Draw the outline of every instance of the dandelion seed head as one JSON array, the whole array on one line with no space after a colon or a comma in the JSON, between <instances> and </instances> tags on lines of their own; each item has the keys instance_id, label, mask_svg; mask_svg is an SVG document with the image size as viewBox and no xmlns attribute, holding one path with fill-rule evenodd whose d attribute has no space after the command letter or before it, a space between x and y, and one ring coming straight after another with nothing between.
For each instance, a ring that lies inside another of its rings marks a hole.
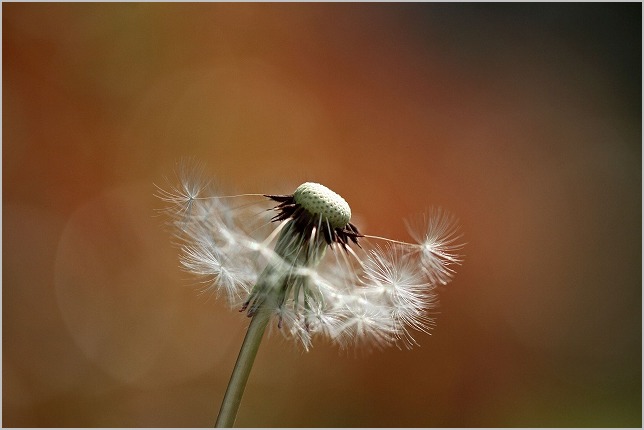
<instances>
[{"instance_id":1,"label":"dandelion seed head","mask_svg":"<svg viewBox=\"0 0 644 430\"><path fill-rule=\"evenodd\" d=\"M351 211L347 202L339 195L328 188L320 184L311 182L306 182L299 186L295 191L293 195L294 201L310 213L318 216L327 221L332 228L341 228L346 226L349 222L351 218Z\"/></svg>"},{"instance_id":2,"label":"dandelion seed head","mask_svg":"<svg viewBox=\"0 0 644 430\"><path fill-rule=\"evenodd\" d=\"M414 244L375 236L363 235L351 221L352 214L349 204L337 193L318 183L304 182L292 194L282 195L269 194L209 195L214 189L199 175L191 175L182 164L178 184L167 191L159 189L158 196L171 206L166 212L175 228L181 251L180 262L185 270L202 278L207 290L227 298L230 305L252 317L266 309L276 322L272 328L308 351L317 337L326 338L345 349L351 346L383 348L392 345L414 346L418 344L412 334L416 332L428 333L434 322L427 312L436 305L435 285L451 281L455 264L462 262L456 253L461 247L455 219L441 210L433 210L408 225Z\"/></svg>"}]
</instances>

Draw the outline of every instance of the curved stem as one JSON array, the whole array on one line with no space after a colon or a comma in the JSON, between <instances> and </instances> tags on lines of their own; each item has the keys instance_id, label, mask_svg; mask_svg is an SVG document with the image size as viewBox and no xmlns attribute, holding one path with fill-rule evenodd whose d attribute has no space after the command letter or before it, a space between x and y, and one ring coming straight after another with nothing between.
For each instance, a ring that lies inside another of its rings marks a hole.
<instances>
[{"instance_id":1,"label":"curved stem","mask_svg":"<svg viewBox=\"0 0 644 430\"><path fill-rule=\"evenodd\" d=\"M225 394L222 403L216 422L215 427L233 427L244 391L251 369L268 322L270 318L270 314L260 309L252 319L242 345Z\"/></svg>"}]
</instances>

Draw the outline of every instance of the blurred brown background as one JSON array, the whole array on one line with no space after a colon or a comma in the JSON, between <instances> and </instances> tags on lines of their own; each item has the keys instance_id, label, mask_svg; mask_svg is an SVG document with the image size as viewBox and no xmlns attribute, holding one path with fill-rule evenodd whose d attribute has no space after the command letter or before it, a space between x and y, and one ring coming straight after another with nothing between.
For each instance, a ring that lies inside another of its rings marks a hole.
<instances>
[{"instance_id":1,"label":"blurred brown background","mask_svg":"<svg viewBox=\"0 0 644 430\"><path fill-rule=\"evenodd\" d=\"M196 157L223 186L238 192L287 193L304 180L320 181L344 196L351 204L358 227L372 234L408 239L402 218L438 204L458 216L466 236L465 261L453 283L440 290L441 306L433 336L419 336L422 346L411 351L392 349L364 357L340 354L333 346L317 345L305 354L275 335L262 344L237 421L237 426L641 426L642 349L641 242L641 4L406 4L2 4L3 53L3 242L2 277L3 425L8 426L212 426L248 321L213 297L197 294L193 279L178 270L177 252L154 209L161 206L152 193L183 156Z\"/></svg>"}]
</instances>

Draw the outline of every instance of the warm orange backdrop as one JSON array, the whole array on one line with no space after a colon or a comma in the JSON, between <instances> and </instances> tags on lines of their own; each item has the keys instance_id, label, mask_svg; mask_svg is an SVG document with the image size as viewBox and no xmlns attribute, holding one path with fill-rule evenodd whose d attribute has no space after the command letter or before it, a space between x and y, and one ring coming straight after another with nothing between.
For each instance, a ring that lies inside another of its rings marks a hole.
<instances>
[{"instance_id":1,"label":"warm orange backdrop","mask_svg":"<svg viewBox=\"0 0 644 430\"><path fill-rule=\"evenodd\" d=\"M433 336L420 336L422 347L409 351L389 350L364 357L346 356L323 344L304 354L275 335L262 344L237 423L241 426L641 426L641 4L512 5L412 4L2 4L3 55L3 231L2 286L3 422L4 426L212 426L248 320L212 297L197 294L191 278L178 270L177 252L155 211L154 188L182 157L195 157L225 188L240 192L287 193L304 180L320 181L344 196L356 214L355 223L369 233L408 240L402 218L438 204L458 216L466 236L465 261L454 282L440 291L441 306Z\"/></svg>"}]
</instances>

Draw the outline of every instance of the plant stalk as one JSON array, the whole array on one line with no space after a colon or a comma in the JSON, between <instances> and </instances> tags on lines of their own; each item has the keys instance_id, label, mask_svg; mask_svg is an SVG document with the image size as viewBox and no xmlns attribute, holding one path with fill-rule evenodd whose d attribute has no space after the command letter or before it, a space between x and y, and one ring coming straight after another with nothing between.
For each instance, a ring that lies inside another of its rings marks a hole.
<instances>
[{"instance_id":1,"label":"plant stalk","mask_svg":"<svg viewBox=\"0 0 644 430\"><path fill-rule=\"evenodd\" d=\"M250 373L260 344L268 322L270 318L270 313L260 309L252 318L243 342L226 391L222 403L215 425L216 428L229 427L233 427L248 378Z\"/></svg>"}]
</instances>

